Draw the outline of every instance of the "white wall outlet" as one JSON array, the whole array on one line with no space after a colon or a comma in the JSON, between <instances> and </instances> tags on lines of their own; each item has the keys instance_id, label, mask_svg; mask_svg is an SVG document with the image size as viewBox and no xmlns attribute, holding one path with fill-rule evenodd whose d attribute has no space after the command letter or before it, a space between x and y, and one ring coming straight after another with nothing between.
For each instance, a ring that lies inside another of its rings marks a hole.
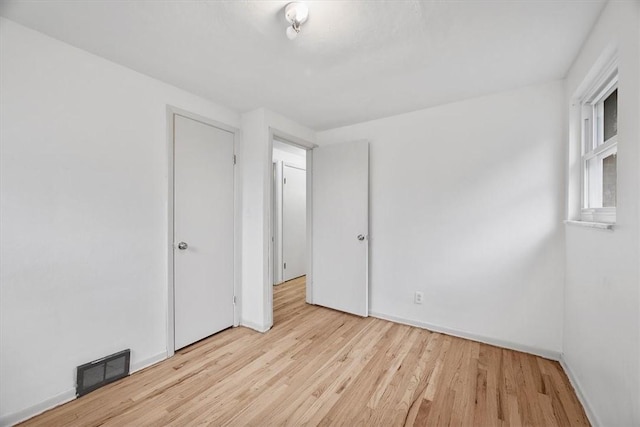
<instances>
[{"instance_id":1,"label":"white wall outlet","mask_svg":"<svg viewBox=\"0 0 640 427\"><path fill-rule=\"evenodd\" d=\"M423 296L424 298L423 292L417 291L416 291L414 295L414 303L417 304L422 304L423 302Z\"/></svg>"}]
</instances>

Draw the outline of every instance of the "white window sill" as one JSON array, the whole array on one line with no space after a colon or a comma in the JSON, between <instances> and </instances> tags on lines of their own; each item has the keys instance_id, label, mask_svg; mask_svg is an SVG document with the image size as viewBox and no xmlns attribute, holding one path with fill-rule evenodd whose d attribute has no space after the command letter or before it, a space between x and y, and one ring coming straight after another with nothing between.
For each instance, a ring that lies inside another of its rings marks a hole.
<instances>
[{"instance_id":1,"label":"white window sill","mask_svg":"<svg viewBox=\"0 0 640 427\"><path fill-rule=\"evenodd\" d=\"M613 230L615 225L615 224L611 223L597 222L593 222L573 220L565 220L564 223L568 225L578 226L582 227L609 230Z\"/></svg>"}]
</instances>

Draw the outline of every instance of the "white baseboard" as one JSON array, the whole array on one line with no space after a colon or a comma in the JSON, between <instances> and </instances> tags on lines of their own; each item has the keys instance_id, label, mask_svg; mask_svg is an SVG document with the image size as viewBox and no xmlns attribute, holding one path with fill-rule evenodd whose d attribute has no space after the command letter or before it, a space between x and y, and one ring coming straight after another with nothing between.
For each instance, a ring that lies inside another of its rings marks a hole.
<instances>
[{"instance_id":1,"label":"white baseboard","mask_svg":"<svg viewBox=\"0 0 640 427\"><path fill-rule=\"evenodd\" d=\"M46 411L52 408L68 402L76 398L76 389L70 389L29 407L19 411L0 417L0 426L5 427L14 425Z\"/></svg>"},{"instance_id":2,"label":"white baseboard","mask_svg":"<svg viewBox=\"0 0 640 427\"><path fill-rule=\"evenodd\" d=\"M68 402L76 398L76 389L70 389L36 404L19 411L0 417L0 427L4 427L11 426L31 418L44 412ZM151 357L137 362L131 365L130 372L133 373L140 370L157 363L167 358L166 352L162 352Z\"/></svg>"},{"instance_id":3,"label":"white baseboard","mask_svg":"<svg viewBox=\"0 0 640 427\"><path fill-rule=\"evenodd\" d=\"M499 347L518 351L531 354L555 361L560 361L561 352L524 345L503 340L479 335L467 332L414 320L386 314L370 311L369 314L372 317L417 327L457 337L492 345Z\"/></svg>"},{"instance_id":4,"label":"white baseboard","mask_svg":"<svg viewBox=\"0 0 640 427\"><path fill-rule=\"evenodd\" d=\"M240 320L240 326L243 326L254 330L258 332L262 333L266 332L271 329L271 326L266 327L266 326L244 320Z\"/></svg>"},{"instance_id":5,"label":"white baseboard","mask_svg":"<svg viewBox=\"0 0 640 427\"><path fill-rule=\"evenodd\" d=\"M130 371L132 373L140 370L160 362L167 359L167 352L162 352L153 356L135 363L131 364Z\"/></svg>"},{"instance_id":6,"label":"white baseboard","mask_svg":"<svg viewBox=\"0 0 640 427\"><path fill-rule=\"evenodd\" d=\"M567 363L563 353L559 361L569 380L574 389L577 396L584 409L586 414L589 421L593 427L599 427L603 425L600 420L596 415L594 411L592 406L584 393L580 383L573 371Z\"/></svg>"}]
</instances>

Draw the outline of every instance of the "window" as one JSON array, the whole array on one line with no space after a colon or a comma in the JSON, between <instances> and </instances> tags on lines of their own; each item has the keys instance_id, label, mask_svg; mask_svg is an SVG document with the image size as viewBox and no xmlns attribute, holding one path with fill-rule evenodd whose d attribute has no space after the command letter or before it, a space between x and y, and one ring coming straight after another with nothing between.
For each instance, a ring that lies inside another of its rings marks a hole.
<instances>
[{"instance_id":1,"label":"window","mask_svg":"<svg viewBox=\"0 0 640 427\"><path fill-rule=\"evenodd\" d=\"M587 93L582 102L582 177L582 211L581 220L586 221L614 223L616 219L617 173L617 111L618 87L617 68L607 74Z\"/></svg>"}]
</instances>

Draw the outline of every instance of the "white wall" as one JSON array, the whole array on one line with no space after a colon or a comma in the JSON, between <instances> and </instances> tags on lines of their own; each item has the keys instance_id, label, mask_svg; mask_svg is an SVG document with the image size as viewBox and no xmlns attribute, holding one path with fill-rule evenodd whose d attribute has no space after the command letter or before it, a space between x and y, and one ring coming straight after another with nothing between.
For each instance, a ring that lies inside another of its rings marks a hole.
<instances>
[{"instance_id":1,"label":"white wall","mask_svg":"<svg viewBox=\"0 0 640 427\"><path fill-rule=\"evenodd\" d=\"M573 99L580 85L596 66L603 54L617 48L619 57L617 219L614 231L604 231L567 225L566 230L566 279L563 360L588 410L592 423L605 426L640 425L640 256L639 219L640 187L639 180L640 160L640 55L639 51L640 7L638 2L609 2L567 76L567 109L571 108L570 143L569 216L575 218L579 212L580 197L579 152L580 148L578 104Z\"/></svg>"},{"instance_id":2,"label":"white wall","mask_svg":"<svg viewBox=\"0 0 640 427\"><path fill-rule=\"evenodd\" d=\"M372 314L555 357L559 356L562 338L563 276L563 217L564 193L560 184L564 178L563 103L563 82L554 82L318 133L316 141L319 145L367 138L371 144L370 222L371 246L370 306ZM413 303L414 291L424 291L424 303L420 306Z\"/></svg>"},{"instance_id":3,"label":"white wall","mask_svg":"<svg viewBox=\"0 0 640 427\"><path fill-rule=\"evenodd\" d=\"M241 324L260 331L267 331L272 325L272 285L270 277L270 269L273 263L269 256L271 212L272 174L272 153L271 132L278 131L311 143L315 142L315 134L312 130L298 124L274 112L262 108L242 114L242 147L239 165L242 169L242 225L242 309Z\"/></svg>"},{"instance_id":4,"label":"white wall","mask_svg":"<svg viewBox=\"0 0 640 427\"><path fill-rule=\"evenodd\" d=\"M133 369L165 357L167 321L167 215L168 162L166 108L167 103L233 126L240 125L240 115L210 102L37 33L5 19L0 19L1 163L1 225L2 229L0 313L0 425L9 423L73 396L75 366L125 348L131 348Z\"/></svg>"}]
</instances>

